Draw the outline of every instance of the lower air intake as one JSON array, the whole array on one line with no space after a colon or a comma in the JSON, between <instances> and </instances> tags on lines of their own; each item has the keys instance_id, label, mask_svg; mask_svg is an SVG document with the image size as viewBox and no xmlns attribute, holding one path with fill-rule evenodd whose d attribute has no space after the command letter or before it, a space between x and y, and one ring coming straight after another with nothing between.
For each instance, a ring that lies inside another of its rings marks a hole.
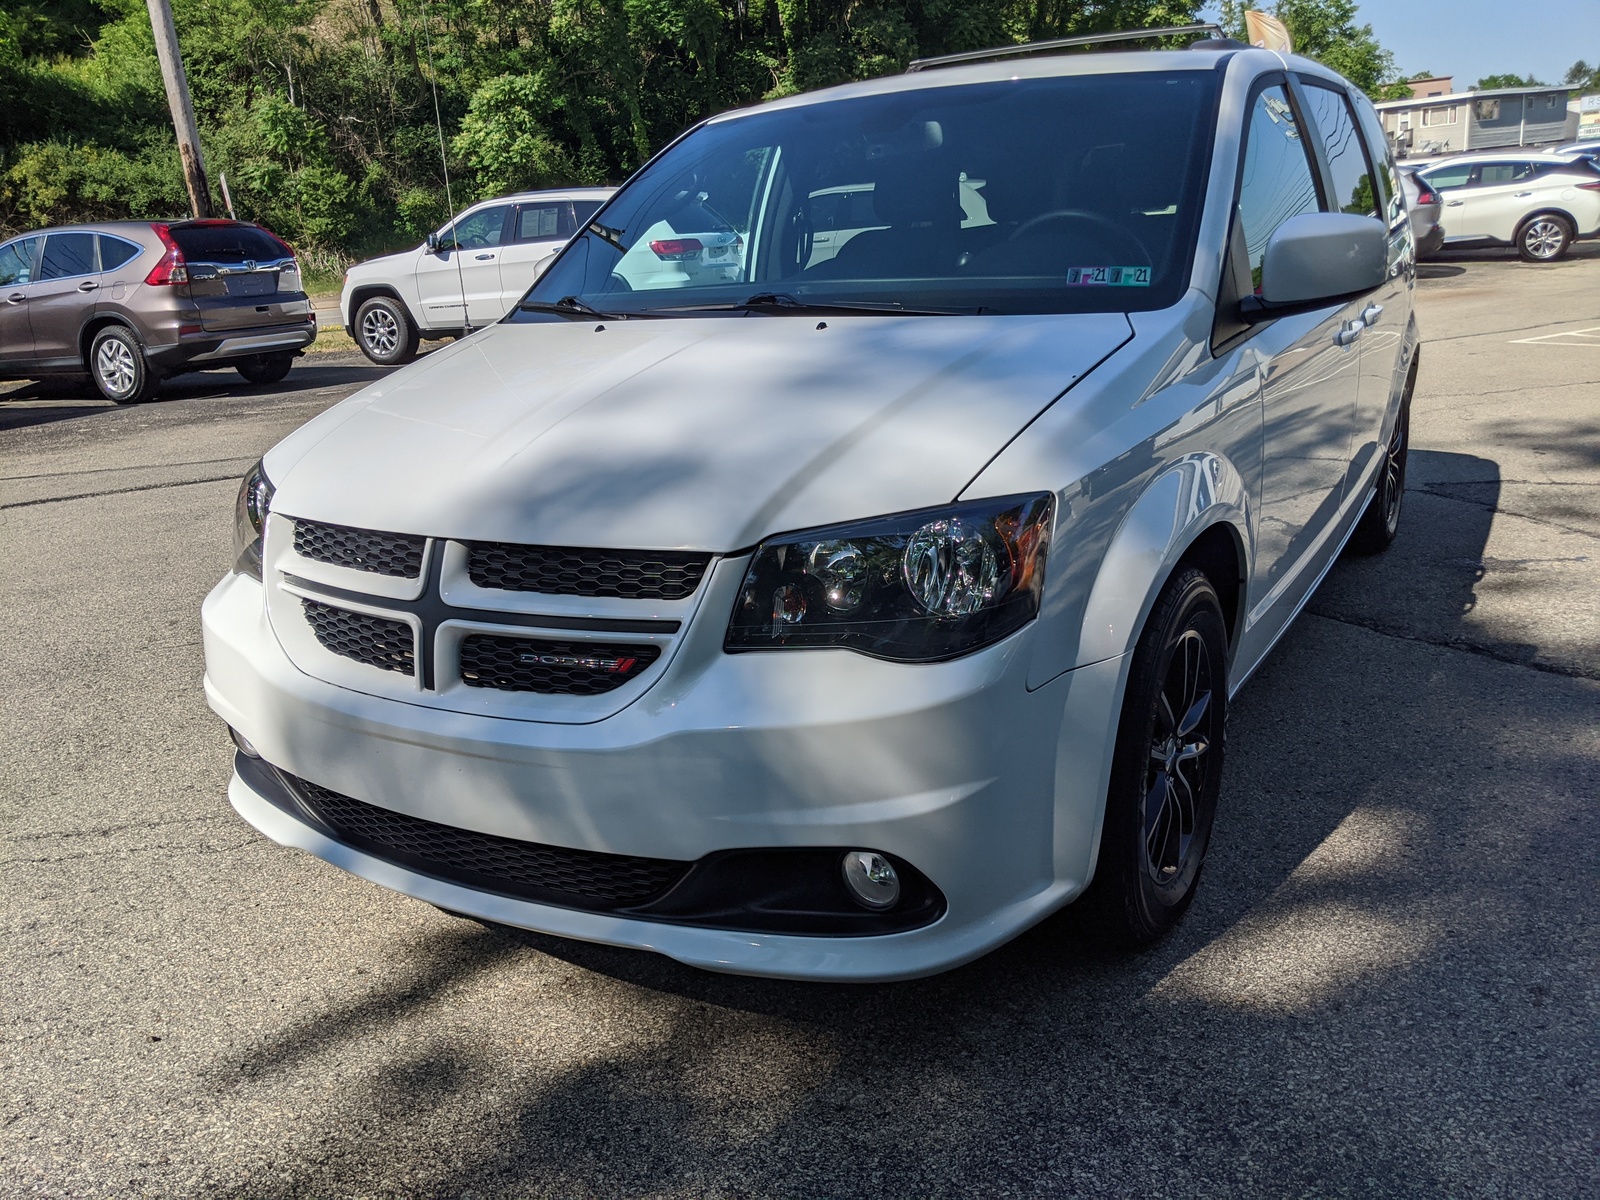
<instances>
[{"instance_id":1,"label":"lower air intake","mask_svg":"<svg viewBox=\"0 0 1600 1200\"><path fill-rule=\"evenodd\" d=\"M280 772L309 813L341 840L359 849L417 871L480 889L570 907L604 911L638 905L665 892L682 878L692 863L581 850L518 840L436 823L369 804Z\"/></svg>"}]
</instances>

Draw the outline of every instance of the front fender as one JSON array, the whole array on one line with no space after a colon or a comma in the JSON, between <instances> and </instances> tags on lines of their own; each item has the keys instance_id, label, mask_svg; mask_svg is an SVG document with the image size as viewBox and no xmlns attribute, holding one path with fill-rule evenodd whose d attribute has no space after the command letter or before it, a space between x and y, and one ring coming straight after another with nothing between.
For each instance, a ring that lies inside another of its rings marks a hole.
<instances>
[{"instance_id":1,"label":"front fender","mask_svg":"<svg viewBox=\"0 0 1600 1200\"><path fill-rule=\"evenodd\" d=\"M1214 453L1196 452L1177 461L1153 478L1118 528L1104 557L1085 606L1078 661L1082 665L1131 653L1161 589L1189 547L1211 526L1223 524L1229 528L1236 551L1243 551L1245 563L1251 560L1251 501L1244 479L1231 462Z\"/></svg>"}]
</instances>

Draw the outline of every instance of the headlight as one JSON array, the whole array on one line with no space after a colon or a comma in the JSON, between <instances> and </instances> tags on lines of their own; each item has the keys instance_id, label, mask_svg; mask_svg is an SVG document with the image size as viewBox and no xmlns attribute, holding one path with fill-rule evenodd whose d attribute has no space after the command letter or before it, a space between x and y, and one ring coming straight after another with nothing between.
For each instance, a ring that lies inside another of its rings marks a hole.
<instances>
[{"instance_id":1,"label":"headlight","mask_svg":"<svg viewBox=\"0 0 1600 1200\"><path fill-rule=\"evenodd\" d=\"M1053 509L1053 495L1044 494L977 501L783 536L761 542L750 562L724 643L728 652L815 647L841 647L894 661L929 662L957 657L1001 640L1028 622L1038 613Z\"/></svg>"},{"instance_id":2,"label":"headlight","mask_svg":"<svg viewBox=\"0 0 1600 1200\"><path fill-rule=\"evenodd\" d=\"M264 528L275 489L265 473L262 463L258 462L243 478L236 500L234 538L235 564L232 570L255 577L259 581L262 577L262 540Z\"/></svg>"}]
</instances>

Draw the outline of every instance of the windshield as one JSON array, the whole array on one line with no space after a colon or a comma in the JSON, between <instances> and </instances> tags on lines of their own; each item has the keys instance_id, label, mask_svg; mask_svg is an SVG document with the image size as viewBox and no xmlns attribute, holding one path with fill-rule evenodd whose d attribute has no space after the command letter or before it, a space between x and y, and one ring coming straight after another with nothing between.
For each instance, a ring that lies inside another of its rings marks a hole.
<instances>
[{"instance_id":1,"label":"windshield","mask_svg":"<svg viewBox=\"0 0 1600 1200\"><path fill-rule=\"evenodd\" d=\"M944 87L776 109L709 124L684 139L633 179L539 279L511 320L562 320L555 312L664 316L746 309L801 312L829 306L887 311L1016 313L1148 310L1172 304L1186 287L1214 124L1215 73L1186 71L1018 80Z\"/></svg>"}]
</instances>

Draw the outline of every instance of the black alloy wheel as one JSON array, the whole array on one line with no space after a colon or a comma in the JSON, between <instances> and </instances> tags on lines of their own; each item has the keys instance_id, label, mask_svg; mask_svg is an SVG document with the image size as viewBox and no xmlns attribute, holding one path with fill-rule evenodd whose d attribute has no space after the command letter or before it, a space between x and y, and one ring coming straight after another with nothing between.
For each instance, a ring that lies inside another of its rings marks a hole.
<instances>
[{"instance_id":1,"label":"black alloy wheel","mask_svg":"<svg viewBox=\"0 0 1600 1200\"><path fill-rule=\"evenodd\" d=\"M385 366L396 366L411 362L416 357L420 334L404 307L391 296L375 296L363 302L357 311L352 332L360 349L374 363Z\"/></svg>"},{"instance_id":2,"label":"black alloy wheel","mask_svg":"<svg viewBox=\"0 0 1600 1200\"><path fill-rule=\"evenodd\" d=\"M241 360L235 364L236 370L248 382L254 384L266 384L277 383L286 377L291 368L295 356L291 353L257 355Z\"/></svg>"},{"instance_id":3,"label":"black alloy wheel","mask_svg":"<svg viewBox=\"0 0 1600 1200\"><path fill-rule=\"evenodd\" d=\"M1349 546L1353 552L1363 555L1377 554L1387 549L1397 536L1404 496L1409 445L1409 394L1399 412L1381 463L1373 494L1350 539Z\"/></svg>"},{"instance_id":4,"label":"black alloy wheel","mask_svg":"<svg viewBox=\"0 0 1600 1200\"><path fill-rule=\"evenodd\" d=\"M160 378L150 367L138 338L131 329L120 325L109 325L96 332L90 347L89 360L90 375L103 397L117 404L128 404L148 400L159 386Z\"/></svg>"},{"instance_id":5,"label":"black alloy wheel","mask_svg":"<svg viewBox=\"0 0 1600 1200\"><path fill-rule=\"evenodd\" d=\"M1218 594L1204 572L1191 568L1181 569L1163 588L1134 652L1118 730L1096 874L1085 899L1112 941L1135 948L1153 942L1177 923L1195 895L1215 817L1223 765L1227 700L1226 672L1227 632Z\"/></svg>"}]
</instances>

